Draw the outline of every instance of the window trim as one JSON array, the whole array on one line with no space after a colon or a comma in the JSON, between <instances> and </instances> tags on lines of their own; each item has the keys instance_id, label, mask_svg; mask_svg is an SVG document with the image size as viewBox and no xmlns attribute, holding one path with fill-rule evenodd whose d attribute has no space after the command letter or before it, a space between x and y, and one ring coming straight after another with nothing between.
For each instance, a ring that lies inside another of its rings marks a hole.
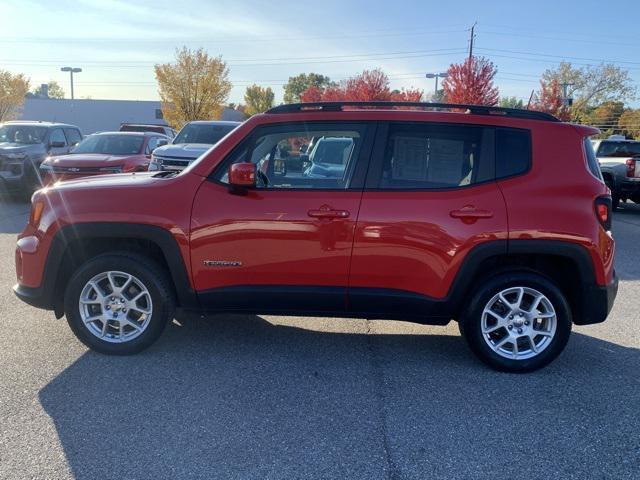
<instances>
[{"instance_id":1,"label":"window trim","mask_svg":"<svg viewBox=\"0 0 640 480\"><path fill-rule=\"evenodd\" d=\"M377 137L377 130L379 122L375 121L293 121L278 123L261 124L257 126L224 157L208 176L207 180L229 189L229 184L220 181L217 177L228 170L230 159L240 151L246 147L250 153L254 150L256 139L263 135L262 131L274 129L286 129L291 126L310 125L318 129L331 129L338 125L344 130L350 127L354 130L361 132L363 141L357 156L354 161L353 173L346 188L263 188L253 187L247 189L262 192L337 192L362 191L368 171L374 142Z\"/></svg>"},{"instance_id":2,"label":"window trim","mask_svg":"<svg viewBox=\"0 0 640 480\"><path fill-rule=\"evenodd\" d=\"M392 192L396 193L409 192L437 192L456 191L497 182L495 167L496 151L495 130L502 127L491 125L464 123L426 122L384 121L380 122L365 184L364 191L369 192ZM388 142L390 129L392 125L455 127L478 127L492 129L494 130L493 139L493 148L489 147L489 151L493 153L493 178L461 186L429 188L384 188L379 186L381 174L384 167L386 148ZM531 131L526 129L518 129L523 130Z\"/></svg>"}]
</instances>

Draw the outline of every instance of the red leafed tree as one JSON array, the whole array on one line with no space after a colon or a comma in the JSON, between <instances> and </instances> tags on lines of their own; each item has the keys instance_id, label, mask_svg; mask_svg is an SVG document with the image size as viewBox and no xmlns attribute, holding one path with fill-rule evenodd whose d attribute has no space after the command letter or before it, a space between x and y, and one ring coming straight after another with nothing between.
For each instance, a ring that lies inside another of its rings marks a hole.
<instances>
[{"instance_id":1,"label":"red leafed tree","mask_svg":"<svg viewBox=\"0 0 640 480\"><path fill-rule=\"evenodd\" d=\"M565 106L563 101L559 82L555 79L548 83L541 79L540 84L540 90L537 95L530 109L552 114L563 121L568 121L570 118L570 114L569 109Z\"/></svg>"},{"instance_id":2,"label":"red leafed tree","mask_svg":"<svg viewBox=\"0 0 640 480\"><path fill-rule=\"evenodd\" d=\"M415 89L403 90L398 93L393 93L390 89L389 80L386 74L378 69L367 70L336 85L331 85L322 90L315 87L311 87L301 94L301 102L332 101L419 101L423 94L422 90Z\"/></svg>"},{"instance_id":3,"label":"red leafed tree","mask_svg":"<svg viewBox=\"0 0 640 480\"><path fill-rule=\"evenodd\" d=\"M345 81L344 88L345 96L347 100L362 101L387 101L391 99L391 92L389 86L389 78L379 69L370 70L365 70L360 74Z\"/></svg>"},{"instance_id":4,"label":"red leafed tree","mask_svg":"<svg viewBox=\"0 0 640 480\"><path fill-rule=\"evenodd\" d=\"M497 71L493 63L483 57L470 57L461 64L452 64L447 71L448 75L443 82L443 87L448 103L455 103L493 106L498 103L499 95L498 88L494 86L493 81Z\"/></svg>"},{"instance_id":5,"label":"red leafed tree","mask_svg":"<svg viewBox=\"0 0 640 480\"><path fill-rule=\"evenodd\" d=\"M423 94L423 90L417 89L412 88L410 89L403 89L400 91L395 91L391 93L391 100L393 101L400 102L404 101L409 102L418 102L422 101Z\"/></svg>"},{"instance_id":6,"label":"red leafed tree","mask_svg":"<svg viewBox=\"0 0 640 480\"><path fill-rule=\"evenodd\" d=\"M311 86L300 95L300 102L307 103L318 102L322 101L323 93L324 93L321 89L316 86Z\"/></svg>"}]
</instances>

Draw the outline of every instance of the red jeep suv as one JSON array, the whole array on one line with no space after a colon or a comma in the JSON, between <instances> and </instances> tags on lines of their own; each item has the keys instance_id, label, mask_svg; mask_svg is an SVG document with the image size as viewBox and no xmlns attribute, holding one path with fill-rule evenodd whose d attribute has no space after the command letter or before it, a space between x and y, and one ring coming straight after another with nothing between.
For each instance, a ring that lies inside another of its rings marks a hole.
<instances>
[{"instance_id":1,"label":"red jeep suv","mask_svg":"<svg viewBox=\"0 0 640 480\"><path fill-rule=\"evenodd\" d=\"M152 172L109 175L61 183L34 193L29 223L17 240L15 293L27 303L65 315L72 330L90 348L108 354L134 354L154 343L178 308L203 312L327 316L401 320L441 325L455 319L465 340L480 359L498 370L521 372L537 369L552 361L566 346L572 326L603 322L608 315L617 292L611 224L611 196L602 179L589 138L597 129L559 122L555 117L539 112L467 105L369 102L337 102L278 106L241 124L182 172ZM307 168L286 168L290 162Z\"/></svg>"}]
</instances>

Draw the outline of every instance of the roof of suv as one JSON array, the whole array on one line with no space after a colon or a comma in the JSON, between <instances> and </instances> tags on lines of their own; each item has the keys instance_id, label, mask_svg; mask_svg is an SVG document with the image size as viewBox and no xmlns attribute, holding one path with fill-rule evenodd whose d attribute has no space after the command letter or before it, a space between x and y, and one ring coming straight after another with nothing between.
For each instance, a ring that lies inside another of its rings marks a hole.
<instances>
[{"instance_id":1,"label":"roof of suv","mask_svg":"<svg viewBox=\"0 0 640 480\"><path fill-rule=\"evenodd\" d=\"M90 135L114 135L135 136L153 136L168 137L160 132L146 131L103 131L101 132L96 132Z\"/></svg>"},{"instance_id":2,"label":"roof of suv","mask_svg":"<svg viewBox=\"0 0 640 480\"><path fill-rule=\"evenodd\" d=\"M190 124L194 124L213 125L219 125L236 126L242 123L243 122L233 121L206 121L199 120L195 121L191 121L187 123Z\"/></svg>"},{"instance_id":3,"label":"roof of suv","mask_svg":"<svg viewBox=\"0 0 640 480\"><path fill-rule=\"evenodd\" d=\"M40 126L50 128L54 127L73 128L79 128L74 125L61 123L41 121L7 121L2 124L21 125L27 125Z\"/></svg>"},{"instance_id":4,"label":"roof of suv","mask_svg":"<svg viewBox=\"0 0 640 480\"><path fill-rule=\"evenodd\" d=\"M314 111L333 112L349 110L358 109L394 109L398 107L413 110L436 110L461 111L467 113L479 115L489 115L556 122L561 121L549 113L531 110L498 107L483 105L438 103L426 102L401 102L379 101L338 101L334 102L320 102L289 104L280 105L267 111L266 114L276 114L310 112Z\"/></svg>"}]
</instances>

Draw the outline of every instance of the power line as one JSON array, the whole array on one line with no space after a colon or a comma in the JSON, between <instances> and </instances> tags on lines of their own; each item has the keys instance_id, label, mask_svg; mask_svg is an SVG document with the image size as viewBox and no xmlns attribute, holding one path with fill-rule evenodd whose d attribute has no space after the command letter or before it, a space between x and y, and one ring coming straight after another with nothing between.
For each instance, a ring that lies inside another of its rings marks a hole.
<instances>
[{"instance_id":1,"label":"power line","mask_svg":"<svg viewBox=\"0 0 640 480\"><path fill-rule=\"evenodd\" d=\"M0 43L15 43L50 44L54 43L63 44L75 44L79 42L88 43L129 43L134 42L138 44L164 44L168 43L175 44L185 43L212 44L231 44L262 43L274 41L317 40L327 40L327 34L314 36L299 36L287 37L283 36L271 37L249 38L219 39L212 37L174 38L152 39L142 39L138 37L118 37L114 38L106 37L95 38L73 37L62 38L58 37L0 37ZM421 29L413 32L405 30L394 33L372 33L370 29L361 34L331 34L331 39L342 38L399 37L430 35L467 32L467 29L438 30L430 31Z\"/></svg>"},{"instance_id":2,"label":"power line","mask_svg":"<svg viewBox=\"0 0 640 480\"><path fill-rule=\"evenodd\" d=\"M600 59L593 58L577 57L566 55L560 55L541 53L537 53L518 51L501 49L483 48L479 48L484 51L495 52L500 52L516 54L525 55L550 57L564 59L571 59L609 63L629 64L634 65L640 65L640 62L620 60L616 60Z\"/></svg>"},{"instance_id":3,"label":"power line","mask_svg":"<svg viewBox=\"0 0 640 480\"><path fill-rule=\"evenodd\" d=\"M265 66L299 65L322 64L361 62L376 60L390 60L395 59L418 58L455 55L466 51L466 49L450 49L449 51L438 53L413 53L404 55L392 54L370 54L366 56L356 57L345 59L309 61L305 61L253 63L227 63L230 67ZM140 65L132 62L131 64L101 64L97 63L89 64L105 68L111 68L115 69L126 68L151 68L151 64ZM48 67L54 65L45 61L22 61L18 62L8 61L3 61L4 65L21 66L37 66ZM85 62L79 61L74 61L79 64L83 64ZM377 56L373 57L372 55L389 55L387 56ZM432 50L432 52L437 52L441 50Z\"/></svg>"}]
</instances>

